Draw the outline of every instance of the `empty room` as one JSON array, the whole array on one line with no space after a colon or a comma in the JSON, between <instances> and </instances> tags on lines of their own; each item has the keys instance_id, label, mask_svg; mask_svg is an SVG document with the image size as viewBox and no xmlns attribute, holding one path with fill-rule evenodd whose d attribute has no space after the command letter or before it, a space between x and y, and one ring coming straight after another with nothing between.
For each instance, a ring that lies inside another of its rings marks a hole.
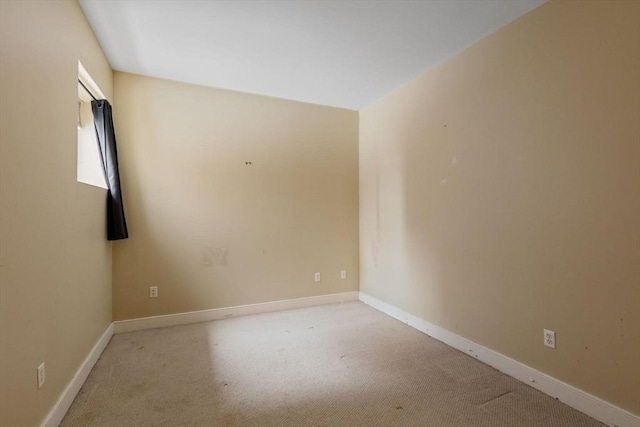
<instances>
[{"instance_id":1,"label":"empty room","mask_svg":"<svg viewBox=\"0 0 640 427\"><path fill-rule=\"evenodd\" d=\"M640 0L0 0L0 427L274 426L587 427L640 427Z\"/></svg>"}]
</instances>

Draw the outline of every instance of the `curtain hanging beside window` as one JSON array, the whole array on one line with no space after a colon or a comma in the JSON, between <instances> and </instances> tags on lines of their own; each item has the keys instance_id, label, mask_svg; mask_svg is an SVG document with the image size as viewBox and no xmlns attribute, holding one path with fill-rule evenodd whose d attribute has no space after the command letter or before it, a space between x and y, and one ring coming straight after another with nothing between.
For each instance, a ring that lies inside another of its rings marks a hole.
<instances>
[{"instance_id":1,"label":"curtain hanging beside window","mask_svg":"<svg viewBox=\"0 0 640 427\"><path fill-rule=\"evenodd\" d=\"M128 235L121 190L118 165L116 141L113 124L112 113L112 108L107 100L95 100L91 102L96 133L101 161L105 175L105 179L108 188L107 197L107 237L109 241L116 240L127 239Z\"/></svg>"}]
</instances>

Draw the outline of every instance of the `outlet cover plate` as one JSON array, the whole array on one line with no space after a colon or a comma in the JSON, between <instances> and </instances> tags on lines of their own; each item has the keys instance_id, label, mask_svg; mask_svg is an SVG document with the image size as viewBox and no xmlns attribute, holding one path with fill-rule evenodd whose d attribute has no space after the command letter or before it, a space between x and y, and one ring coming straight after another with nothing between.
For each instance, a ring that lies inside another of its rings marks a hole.
<instances>
[{"instance_id":1,"label":"outlet cover plate","mask_svg":"<svg viewBox=\"0 0 640 427\"><path fill-rule=\"evenodd\" d=\"M43 362L38 366L37 371L37 388L40 389L44 384L46 379L45 374L45 363Z\"/></svg>"},{"instance_id":2,"label":"outlet cover plate","mask_svg":"<svg viewBox=\"0 0 640 427\"><path fill-rule=\"evenodd\" d=\"M555 336L555 332L550 330L544 329L543 341L545 346L556 349Z\"/></svg>"}]
</instances>

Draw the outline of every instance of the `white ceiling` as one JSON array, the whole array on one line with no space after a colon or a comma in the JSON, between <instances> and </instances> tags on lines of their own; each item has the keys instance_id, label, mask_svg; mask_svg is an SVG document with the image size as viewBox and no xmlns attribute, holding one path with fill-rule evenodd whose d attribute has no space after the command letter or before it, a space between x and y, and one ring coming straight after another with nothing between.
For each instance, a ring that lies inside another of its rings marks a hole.
<instances>
[{"instance_id":1,"label":"white ceiling","mask_svg":"<svg viewBox=\"0 0 640 427\"><path fill-rule=\"evenodd\" d=\"M356 110L363 108L437 64L541 4L545 0L346 0L340 1L318 0L250 0L246 1L140 0L115 1L99 0L78 0L113 69L133 73L234 90Z\"/></svg>"}]
</instances>

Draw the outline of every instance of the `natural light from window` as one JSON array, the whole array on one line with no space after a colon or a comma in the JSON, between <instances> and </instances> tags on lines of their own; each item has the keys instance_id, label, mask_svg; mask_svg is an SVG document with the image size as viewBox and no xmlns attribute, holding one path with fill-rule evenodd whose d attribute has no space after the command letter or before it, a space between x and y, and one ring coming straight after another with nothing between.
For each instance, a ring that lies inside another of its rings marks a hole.
<instances>
[{"instance_id":1,"label":"natural light from window","mask_svg":"<svg viewBox=\"0 0 640 427\"><path fill-rule=\"evenodd\" d=\"M98 146L93 120L92 108L91 105L92 97L82 85L78 82L78 112L77 155L77 181L83 183L107 189L103 170L100 158ZM99 99L105 99L104 95L96 84L84 68L80 62L78 62L78 79Z\"/></svg>"}]
</instances>

